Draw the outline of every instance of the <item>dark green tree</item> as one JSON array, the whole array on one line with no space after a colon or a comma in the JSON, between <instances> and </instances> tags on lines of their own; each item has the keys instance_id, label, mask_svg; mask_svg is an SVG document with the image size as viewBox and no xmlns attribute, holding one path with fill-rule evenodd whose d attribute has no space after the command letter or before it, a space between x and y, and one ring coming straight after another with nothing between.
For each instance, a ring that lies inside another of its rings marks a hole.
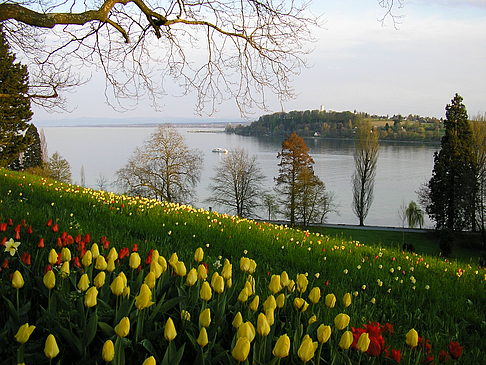
<instances>
[{"instance_id":1,"label":"dark green tree","mask_svg":"<svg viewBox=\"0 0 486 365\"><path fill-rule=\"evenodd\" d=\"M471 228L473 224L475 207L474 202L477 182L475 178L473 165L472 134L465 105L462 102L463 98L456 93L450 104L446 105L445 134L441 140L441 150L434 154L434 165L431 179L428 183L428 203L426 207L426 212L435 223L438 230L458 231Z\"/></svg>"},{"instance_id":2,"label":"dark green tree","mask_svg":"<svg viewBox=\"0 0 486 365\"><path fill-rule=\"evenodd\" d=\"M10 48L4 35L2 27L0 25L0 167L7 167L18 158L21 152L25 151L30 142L25 133L28 127L28 123L32 115L30 104L30 99L27 94L28 90L28 74L26 66L20 64L15 62L15 55L10 52Z\"/></svg>"},{"instance_id":3,"label":"dark green tree","mask_svg":"<svg viewBox=\"0 0 486 365\"><path fill-rule=\"evenodd\" d=\"M41 140L37 129L34 124L30 124L27 130L26 135L29 139L30 143L27 148L23 154L22 161L22 168L25 169L41 166L43 164L42 155Z\"/></svg>"}]
</instances>

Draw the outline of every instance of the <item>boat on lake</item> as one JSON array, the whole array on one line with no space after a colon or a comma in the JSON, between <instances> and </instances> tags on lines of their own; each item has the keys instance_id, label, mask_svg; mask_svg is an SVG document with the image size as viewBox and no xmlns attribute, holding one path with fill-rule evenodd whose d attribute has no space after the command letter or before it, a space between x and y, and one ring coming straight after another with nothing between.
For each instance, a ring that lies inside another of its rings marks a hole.
<instances>
[{"instance_id":1,"label":"boat on lake","mask_svg":"<svg viewBox=\"0 0 486 365\"><path fill-rule=\"evenodd\" d=\"M212 151L212 152L219 153L226 153L224 154L228 153L228 150L220 147L216 148L215 147Z\"/></svg>"}]
</instances>

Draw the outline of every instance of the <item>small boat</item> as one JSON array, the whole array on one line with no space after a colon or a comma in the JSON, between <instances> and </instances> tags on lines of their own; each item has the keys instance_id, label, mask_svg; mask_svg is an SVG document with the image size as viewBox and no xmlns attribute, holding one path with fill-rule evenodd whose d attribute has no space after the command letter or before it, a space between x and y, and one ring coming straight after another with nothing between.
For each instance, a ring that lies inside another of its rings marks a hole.
<instances>
[{"instance_id":1,"label":"small boat","mask_svg":"<svg viewBox=\"0 0 486 365\"><path fill-rule=\"evenodd\" d=\"M224 154L228 153L228 150L223 148L217 147L219 148L215 148L211 151L213 152L220 153L226 153Z\"/></svg>"}]
</instances>

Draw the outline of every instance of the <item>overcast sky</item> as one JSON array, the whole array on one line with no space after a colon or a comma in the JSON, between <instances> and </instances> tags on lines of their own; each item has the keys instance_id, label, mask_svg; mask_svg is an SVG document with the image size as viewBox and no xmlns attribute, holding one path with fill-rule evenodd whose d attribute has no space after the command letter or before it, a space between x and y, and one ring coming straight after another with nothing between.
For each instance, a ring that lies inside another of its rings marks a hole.
<instances>
[{"instance_id":1,"label":"overcast sky","mask_svg":"<svg viewBox=\"0 0 486 365\"><path fill-rule=\"evenodd\" d=\"M323 29L316 31L314 49L308 60L310 67L296 77L293 84L298 95L295 99L282 105L285 111L296 110L319 109L322 104L326 110L354 110L382 115L390 114L417 115L443 117L445 105L450 102L456 92L463 96L469 115L486 112L486 0L405 0L404 7L395 11L401 17L396 29L389 18L384 26L379 20L384 12L376 0L314 0L311 8L314 13L323 14ZM54 120L76 118L152 118L156 119L183 118L189 120L195 118L193 97L179 98L167 96L162 103L163 111L155 111L142 101L135 110L122 113L114 111L105 103L103 91L104 82L100 76L94 75L91 81L68 96L73 112L50 114L39 108L34 108L34 121ZM241 117L233 102L228 102L219 106L219 112L213 116L220 119L235 119ZM270 102L270 112L283 110L280 104L275 100ZM256 119L267 111L255 110L250 120Z\"/></svg>"}]
</instances>

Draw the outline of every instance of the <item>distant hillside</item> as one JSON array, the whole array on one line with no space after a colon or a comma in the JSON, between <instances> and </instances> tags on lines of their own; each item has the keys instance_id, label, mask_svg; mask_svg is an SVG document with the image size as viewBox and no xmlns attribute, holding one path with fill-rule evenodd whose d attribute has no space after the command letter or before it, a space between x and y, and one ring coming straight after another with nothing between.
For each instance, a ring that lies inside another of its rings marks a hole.
<instances>
[{"instance_id":1,"label":"distant hillside","mask_svg":"<svg viewBox=\"0 0 486 365\"><path fill-rule=\"evenodd\" d=\"M293 132L305 137L352 138L358 121L362 119L368 119L380 132L380 139L386 140L415 141L423 141L438 142L443 134L443 124L441 119L411 115L404 117L400 115L388 116L379 116L347 111L342 112L311 110L302 111L280 112L261 116L258 120L246 126L242 125L226 127L226 132L250 136L285 136Z\"/></svg>"}]
</instances>

